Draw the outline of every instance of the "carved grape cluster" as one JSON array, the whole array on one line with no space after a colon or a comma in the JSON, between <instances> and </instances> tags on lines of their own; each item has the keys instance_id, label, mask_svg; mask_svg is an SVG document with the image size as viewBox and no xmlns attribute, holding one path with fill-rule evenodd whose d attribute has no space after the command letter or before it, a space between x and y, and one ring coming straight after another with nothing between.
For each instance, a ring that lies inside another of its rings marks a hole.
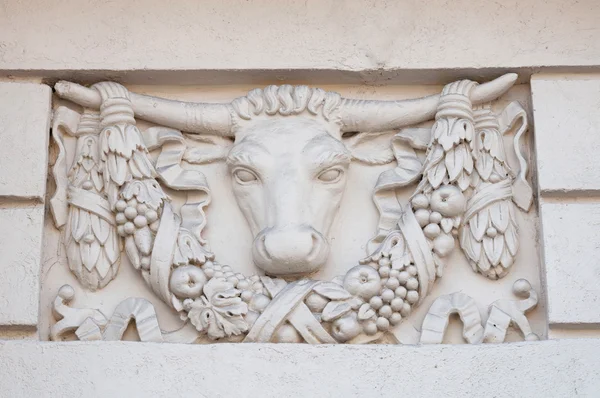
<instances>
[{"instance_id":1,"label":"carved grape cluster","mask_svg":"<svg viewBox=\"0 0 600 398\"><path fill-rule=\"evenodd\" d=\"M413 307L419 300L419 288L418 271L415 265L411 264L407 258L393 259L389 253L379 252L371 257L361 261L361 265L369 267L378 273L380 287L379 291L365 302L359 309L358 318L364 321L362 326L366 335L373 335L380 331L387 331L391 326L399 324L404 318L409 316ZM345 284L350 283L347 273Z\"/></svg>"},{"instance_id":2,"label":"carved grape cluster","mask_svg":"<svg viewBox=\"0 0 600 398\"><path fill-rule=\"evenodd\" d=\"M138 229L148 226L152 232L156 233L160 224L159 217L159 213L143 203L138 203L137 199L134 197L127 201L122 199L117 201L115 205L116 213L115 217L118 225L118 232L120 236L125 237L133 234Z\"/></svg>"}]
</instances>

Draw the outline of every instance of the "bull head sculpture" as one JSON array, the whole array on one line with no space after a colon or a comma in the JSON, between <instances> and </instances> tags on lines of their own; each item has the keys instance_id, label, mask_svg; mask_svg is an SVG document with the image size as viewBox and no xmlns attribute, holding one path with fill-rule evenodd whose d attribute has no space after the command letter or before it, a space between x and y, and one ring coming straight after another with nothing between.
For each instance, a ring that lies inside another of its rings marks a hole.
<instances>
[{"instance_id":1,"label":"bull head sculpture","mask_svg":"<svg viewBox=\"0 0 600 398\"><path fill-rule=\"evenodd\" d=\"M232 178L235 197L250 226L254 237L253 256L255 264L270 274L284 276L308 274L317 271L327 260L329 245L326 237L341 201L345 186L347 170L352 159L369 160L360 158L346 142L345 133L373 133L394 130L434 118L440 95L411 100L385 101L345 99L338 94L308 87L283 85L257 89L227 104L187 103L131 93L130 98L135 117L190 133L215 135L235 138L227 153L226 159ZM69 82L58 82L55 87L57 95L86 107L99 109L102 99L96 91ZM477 86L470 94L473 104L488 102L505 93L516 81L516 74L507 74L491 82Z\"/></svg>"}]
</instances>

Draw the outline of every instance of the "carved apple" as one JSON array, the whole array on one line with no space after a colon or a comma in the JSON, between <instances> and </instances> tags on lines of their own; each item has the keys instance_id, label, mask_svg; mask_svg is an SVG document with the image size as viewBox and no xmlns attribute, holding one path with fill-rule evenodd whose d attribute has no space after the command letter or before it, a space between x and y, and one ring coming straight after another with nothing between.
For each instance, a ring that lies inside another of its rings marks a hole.
<instances>
[{"instance_id":1,"label":"carved apple","mask_svg":"<svg viewBox=\"0 0 600 398\"><path fill-rule=\"evenodd\" d=\"M454 217L460 215L465 211L466 199L465 197L459 188L452 185L445 185L432 192L430 206L431 204L431 209L446 217Z\"/></svg>"},{"instance_id":2,"label":"carved apple","mask_svg":"<svg viewBox=\"0 0 600 398\"><path fill-rule=\"evenodd\" d=\"M190 298L196 298L200 296L207 281L207 277L201 269L197 267L188 265L176 268L172 273L170 278L169 285L171 292L181 299Z\"/></svg>"},{"instance_id":3,"label":"carved apple","mask_svg":"<svg viewBox=\"0 0 600 398\"><path fill-rule=\"evenodd\" d=\"M357 314L354 312L352 312L347 315L343 317L338 319L333 323L332 328L332 334L335 339L340 342L345 342L352 339L360 334L362 330L361 326L357 319Z\"/></svg>"},{"instance_id":4,"label":"carved apple","mask_svg":"<svg viewBox=\"0 0 600 398\"><path fill-rule=\"evenodd\" d=\"M348 271L344 279L344 283L343 287L350 293L355 296L361 297L365 300L368 300L377 294L378 294L381 287L381 281L379 273L372 267L364 265L361 265L354 267Z\"/></svg>"}]
</instances>

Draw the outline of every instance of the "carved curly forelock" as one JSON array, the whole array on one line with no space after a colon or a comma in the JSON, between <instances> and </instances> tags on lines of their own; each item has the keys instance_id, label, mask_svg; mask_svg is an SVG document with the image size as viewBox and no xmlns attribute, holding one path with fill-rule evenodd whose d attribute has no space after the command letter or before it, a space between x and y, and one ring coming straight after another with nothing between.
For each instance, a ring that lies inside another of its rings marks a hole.
<instances>
[{"instance_id":1,"label":"carved curly forelock","mask_svg":"<svg viewBox=\"0 0 600 398\"><path fill-rule=\"evenodd\" d=\"M306 109L311 91L309 87L305 86L296 86L294 89L294 96L293 94L295 104L294 113L299 114L303 112Z\"/></svg>"},{"instance_id":2,"label":"carved curly forelock","mask_svg":"<svg viewBox=\"0 0 600 398\"><path fill-rule=\"evenodd\" d=\"M254 107L254 115L258 115L263 111L264 107L264 100L262 94L262 90L260 89L254 89L249 92L246 98L247 98Z\"/></svg>"},{"instance_id":3,"label":"carved curly forelock","mask_svg":"<svg viewBox=\"0 0 600 398\"><path fill-rule=\"evenodd\" d=\"M277 91L278 87L273 85L267 86L264 90L264 97L266 101L267 105L265 112L269 115L274 115L278 112L280 108L280 104L277 95Z\"/></svg>"},{"instance_id":4,"label":"carved curly forelock","mask_svg":"<svg viewBox=\"0 0 600 398\"><path fill-rule=\"evenodd\" d=\"M321 89L316 88L312 89L306 86L294 86L288 85L276 86L272 85L262 89L255 89L249 92L247 96L238 98L232 101L232 106L237 116L244 120L251 120L253 116L257 116L264 113L271 116L278 114L284 116L297 115L307 111L311 114L317 116L322 116L325 120L329 121L342 102L340 95L334 92L327 92Z\"/></svg>"}]
</instances>

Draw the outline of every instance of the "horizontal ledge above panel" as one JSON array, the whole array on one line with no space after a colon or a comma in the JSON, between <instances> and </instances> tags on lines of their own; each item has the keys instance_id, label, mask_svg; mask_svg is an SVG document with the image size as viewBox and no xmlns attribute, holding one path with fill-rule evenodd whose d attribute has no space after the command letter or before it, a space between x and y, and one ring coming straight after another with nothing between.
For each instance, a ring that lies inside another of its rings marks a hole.
<instances>
[{"instance_id":1,"label":"horizontal ledge above panel","mask_svg":"<svg viewBox=\"0 0 600 398\"><path fill-rule=\"evenodd\" d=\"M364 69L360 70L319 68L305 69L144 69L119 70L97 69L0 69L0 80L29 81L40 81L52 85L59 80L67 80L83 84L89 84L104 80L110 80L125 84L199 85L221 85L244 84L264 85L273 84L306 84L310 85L329 84L362 84L378 86L383 85L438 85L465 78L481 81L487 81L509 72L519 73L519 83L528 83L532 75L539 73L589 73L600 72L600 65L590 65L588 66L523 66L519 67L503 66L476 68L408 69Z\"/></svg>"}]
</instances>

